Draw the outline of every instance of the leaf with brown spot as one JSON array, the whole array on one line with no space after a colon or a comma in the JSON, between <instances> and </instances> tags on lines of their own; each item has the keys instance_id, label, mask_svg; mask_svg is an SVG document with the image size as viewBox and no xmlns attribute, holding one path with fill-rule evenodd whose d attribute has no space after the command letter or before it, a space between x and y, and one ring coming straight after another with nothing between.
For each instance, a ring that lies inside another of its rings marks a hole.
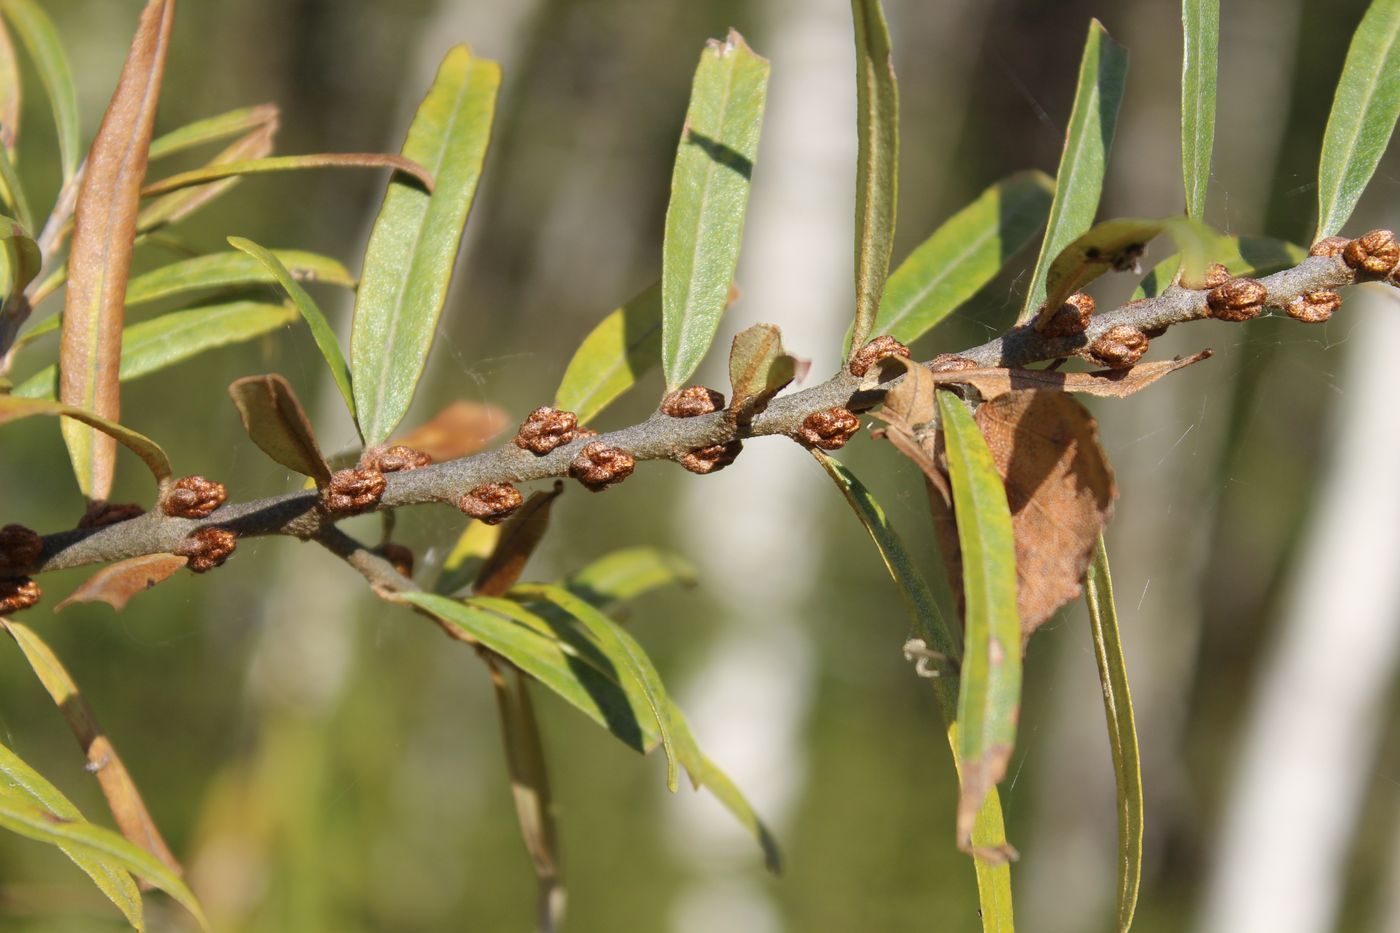
<instances>
[{"instance_id":1,"label":"leaf with brown spot","mask_svg":"<svg viewBox=\"0 0 1400 933\"><path fill-rule=\"evenodd\" d=\"M1089 372L1068 372L1011 368L987 368L929 373L929 378L935 385L958 384L973 385L985 398L990 399L1018 390L1050 390L1060 392L1078 393L1101 397L1125 398L1147 387L1165 376L1211 357L1214 353L1208 349L1187 357L1141 364L1125 370L1104 370ZM907 379L888 394L899 391Z\"/></svg>"},{"instance_id":2,"label":"leaf with brown spot","mask_svg":"<svg viewBox=\"0 0 1400 933\"><path fill-rule=\"evenodd\" d=\"M69 673L46 643L29 628L12 620L0 619L0 624L14 639L44 687L58 706L89 762L88 769L95 774L119 829L129 841L149 852L178 874L182 869L164 841L130 776L111 742L103 733Z\"/></svg>"},{"instance_id":3,"label":"leaf with brown spot","mask_svg":"<svg viewBox=\"0 0 1400 933\"><path fill-rule=\"evenodd\" d=\"M290 384L279 374L244 377L230 384L229 391L246 431L255 444L275 461L295 471L312 477L320 487L330 481L331 470L320 450L312 428L303 408Z\"/></svg>"},{"instance_id":4,"label":"leaf with brown spot","mask_svg":"<svg viewBox=\"0 0 1400 933\"><path fill-rule=\"evenodd\" d=\"M115 91L90 150L78 195L60 347L60 400L114 421L119 417L119 367L126 284L130 268L140 195L174 13L174 0L148 0ZM115 442L84 424L64 420L62 428L80 488L91 501L108 498L115 464Z\"/></svg>"},{"instance_id":5,"label":"leaf with brown spot","mask_svg":"<svg viewBox=\"0 0 1400 933\"><path fill-rule=\"evenodd\" d=\"M483 565L473 586L475 595L494 597L504 596L519 579L528 560L535 550L547 529L551 507L564 488L562 481L556 481L551 491L536 492L501 526L501 533L494 549Z\"/></svg>"},{"instance_id":6,"label":"leaf with brown spot","mask_svg":"<svg viewBox=\"0 0 1400 933\"><path fill-rule=\"evenodd\" d=\"M732 343L729 367L733 397L729 408L739 423L745 423L765 407L770 399L791 382L804 376L810 367L810 362L793 356L783 348L780 328L771 324L756 324L737 334Z\"/></svg>"},{"instance_id":7,"label":"leaf with brown spot","mask_svg":"<svg viewBox=\"0 0 1400 933\"><path fill-rule=\"evenodd\" d=\"M55 613L75 603L105 602L116 610L121 611L132 597L153 587L166 580L187 563L187 558L173 554L153 554L133 558L115 563L98 571L53 608Z\"/></svg>"},{"instance_id":8,"label":"leaf with brown spot","mask_svg":"<svg viewBox=\"0 0 1400 933\"><path fill-rule=\"evenodd\" d=\"M510 423L503 410L493 405L459 399L445 407L427 422L398 436L392 443L404 445L428 454L437 462L468 456L481 450Z\"/></svg>"},{"instance_id":9,"label":"leaf with brown spot","mask_svg":"<svg viewBox=\"0 0 1400 933\"><path fill-rule=\"evenodd\" d=\"M1066 602L1078 596L1098 538L1110 517L1116 492L1112 471L1097 438L1097 423L1081 404L1061 392L1017 390L982 404L974 416L1005 484L1015 540L1018 586L1018 605L1023 637L1027 638Z\"/></svg>"}]
</instances>

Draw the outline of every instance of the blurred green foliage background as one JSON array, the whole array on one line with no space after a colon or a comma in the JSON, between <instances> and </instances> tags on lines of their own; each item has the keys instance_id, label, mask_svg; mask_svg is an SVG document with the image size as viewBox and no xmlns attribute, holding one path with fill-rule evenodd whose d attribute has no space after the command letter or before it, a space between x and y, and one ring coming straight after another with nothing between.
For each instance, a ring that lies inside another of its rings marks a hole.
<instances>
[{"instance_id":1,"label":"blurred green foliage background","mask_svg":"<svg viewBox=\"0 0 1400 933\"><path fill-rule=\"evenodd\" d=\"M462 40L506 67L498 123L441 336L415 411L424 418L452 398L493 401L516 418L550 400L569 353L601 316L657 278L670 168L700 45L734 25L774 68L736 303L715 346L755 320L781 324L789 347L833 371L849 314L855 99L849 9L841 0L523 0L503 5L469 0L185 0L179 11L158 131L244 104L275 100L284 110L278 152L397 149L409 116L446 47ZM788 861L783 878L765 876L759 852L712 800L666 794L659 760L642 760L551 698L538 695L561 822L571 931L976 930L973 867L953 846L954 778L932 697L900 655L907 627L895 592L853 516L797 446L765 440L725 473L704 480L655 463L603 497L569 489L528 578L551 579L624 544L665 546L698 565L698 588L646 597L631 619L710 751L776 826ZM65 660L118 747L219 930L526 930L533 924L534 878L517 834L486 671L470 653L404 610L384 606L330 555L288 540L248 541L220 573L176 577L115 615L105 605L27 617ZM1348 340L1360 314L1396 311L1359 300L1323 328L1282 321L1184 326L1153 346L1154 357L1212 346L1218 356L1131 400L1096 406L1123 496L1109 537L1145 756L1149 846L1138 930L1213 928L1205 906L1254 684L1271 665L1337 420L1349 397ZM1179 213L1179 6L1165 2L886 0L903 98L898 259L990 182L1021 167L1055 168L1087 18L1097 15L1133 56L1102 216ZM1014 771L1003 790L1022 930L1108 930L1113 892L1112 777L1087 626L1077 605L1033 639ZM1360 0L1228 0L1223 11L1219 125L1209 221L1230 232L1307 239L1320 137ZM309 401L328 450L353 435L304 327L126 386L122 419L165 444L180 471L218 477L238 499L293 489L297 481L246 442L224 387L242 374L282 371ZM355 269L384 185L381 173L350 171L251 178L177 232L198 249L217 249L228 234L333 254ZM1374 733L1326 880L1342 898L1322 929L1400 930L1400 749L1393 667L1368 707ZM118 917L55 850L0 835L0 929L53 931L117 929ZM0 433L0 520L52 531L71 526L82 510L55 424L35 418ZM61 719L15 650L0 651L0 727L8 743L96 817L104 803ZM53 0L48 4L77 70L87 137L96 128L140 7L136 0ZM931 581L940 578L917 470L865 439L844 452L925 560ZM1013 321L1030 255L915 349L924 356L977 343ZM19 163L41 206L57 187L52 130L33 74L28 74ZM402 514L399 535L431 567L462 527L462 517L438 508ZM1362 202L1355 230L1399 223L1393 155ZM656 375L603 417L603 425L631 424L656 404ZM144 500L149 481L127 461L114 499ZM1323 845L1289 836L1283 811L1263 847ZM47 577L48 606L86 575ZM322 306L343 324L350 298L326 291ZM1126 297L1131 281L1099 287L1100 301ZM722 384L722 352L701 374ZM171 258L147 247L143 268Z\"/></svg>"}]
</instances>

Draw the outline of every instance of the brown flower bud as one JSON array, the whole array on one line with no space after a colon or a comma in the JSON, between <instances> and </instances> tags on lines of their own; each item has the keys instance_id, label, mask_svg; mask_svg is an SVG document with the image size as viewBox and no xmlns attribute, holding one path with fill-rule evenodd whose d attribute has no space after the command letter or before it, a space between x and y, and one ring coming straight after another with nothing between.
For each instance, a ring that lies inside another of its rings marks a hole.
<instances>
[{"instance_id":1,"label":"brown flower bud","mask_svg":"<svg viewBox=\"0 0 1400 933\"><path fill-rule=\"evenodd\" d=\"M742 441L735 440L725 444L717 444L691 450L684 454L679 461L682 466L690 472L703 475L717 471L733 463L742 449Z\"/></svg>"},{"instance_id":2,"label":"brown flower bud","mask_svg":"<svg viewBox=\"0 0 1400 933\"><path fill-rule=\"evenodd\" d=\"M1068 297L1044 325L1041 331L1045 336L1053 338L1070 336L1083 333L1087 327L1096 307L1094 298L1086 293L1075 293Z\"/></svg>"},{"instance_id":3,"label":"brown flower bud","mask_svg":"<svg viewBox=\"0 0 1400 933\"><path fill-rule=\"evenodd\" d=\"M0 569L12 569L26 567L37 561L43 553L44 546L42 537L31 529L17 524L9 524L0 529Z\"/></svg>"},{"instance_id":4,"label":"brown flower bud","mask_svg":"<svg viewBox=\"0 0 1400 933\"><path fill-rule=\"evenodd\" d=\"M1213 263L1206 269L1203 280L1202 288L1213 289L1228 283L1233 277L1226 266L1220 263Z\"/></svg>"},{"instance_id":5,"label":"brown flower bud","mask_svg":"<svg viewBox=\"0 0 1400 933\"><path fill-rule=\"evenodd\" d=\"M145 510L142 506L132 503L111 503L104 501L90 502L85 513L76 526L81 529L104 527L144 515Z\"/></svg>"},{"instance_id":6,"label":"brown flower bud","mask_svg":"<svg viewBox=\"0 0 1400 933\"><path fill-rule=\"evenodd\" d=\"M848 371L853 375L859 377L865 375L873 365L884 359L895 357L911 358L911 352L909 348L890 335L881 335L871 340L852 354L848 364Z\"/></svg>"},{"instance_id":7,"label":"brown flower bud","mask_svg":"<svg viewBox=\"0 0 1400 933\"><path fill-rule=\"evenodd\" d=\"M377 505L386 487L386 480L382 473L373 469L347 469L334 472L329 482L321 492L321 503L325 511L334 514L354 514L370 510Z\"/></svg>"},{"instance_id":8,"label":"brown flower bud","mask_svg":"<svg viewBox=\"0 0 1400 933\"><path fill-rule=\"evenodd\" d=\"M414 569L415 557L413 551L404 545L393 542L386 542L375 549L375 553L387 560L397 572L406 577L411 577Z\"/></svg>"},{"instance_id":9,"label":"brown flower bud","mask_svg":"<svg viewBox=\"0 0 1400 933\"><path fill-rule=\"evenodd\" d=\"M668 416L678 418L694 417L711 413L721 409L726 405L723 394L703 386L696 385L675 390L666 394L660 405L660 411Z\"/></svg>"},{"instance_id":10,"label":"brown flower bud","mask_svg":"<svg viewBox=\"0 0 1400 933\"><path fill-rule=\"evenodd\" d=\"M227 495L225 487L220 483L209 480L202 476L195 475L183 477L176 481L165 495L160 504L163 511L167 516L200 519L207 517L226 501Z\"/></svg>"},{"instance_id":11,"label":"brown flower bud","mask_svg":"<svg viewBox=\"0 0 1400 933\"><path fill-rule=\"evenodd\" d=\"M1335 291L1321 290L1293 298L1285 307L1285 311L1291 318L1306 323L1325 323L1341 305L1341 297Z\"/></svg>"},{"instance_id":12,"label":"brown flower bud","mask_svg":"<svg viewBox=\"0 0 1400 933\"><path fill-rule=\"evenodd\" d=\"M981 368L977 362L954 354L945 353L937 356L927 364L929 370L933 372L957 371Z\"/></svg>"},{"instance_id":13,"label":"brown flower bud","mask_svg":"<svg viewBox=\"0 0 1400 933\"><path fill-rule=\"evenodd\" d=\"M799 442L808 447L816 447L827 450L841 449L860 427L860 421L852 412L843 407L834 407L812 413L805 418L797 436Z\"/></svg>"},{"instance_id":14,"label":"brown flower bud","mask_svg":"<svg viewBox=\"0 0 1400 933\"><path fill-rule=\"evenodd\" d=\"M502 522L523 504L523 496L513 485L506 483L488 483L471 488L458 502L459 509L469 516L489 525L494 525Z\"/></svg>"},{"instance_id":15,"label":"brown flower bud","mask_svg":"<svg viewBox=\"0 0 1400 933\"><path fill-rule=\"evenodd\" d=\"M1259 315L1268 296L1267 288L1259 281L1247 278L1234 278L1229 281L1212 289L1207 295L1207 303L1211 316L1217 319L1233 322L1249 320Z\"/></svg>"},{"instance_id":16,"label":"brown flower bud","mask_svg":"<svg viewBox=\"0 0 1400 933\"><path fill-rule=\"evenodd\" d=\"M203 573L223 564L235 550L237 545L237 538L234 532L225 528L209 526L196 529L182 543L175 553L187 558L187 566L192 572Z\"/></svg>"},{"instance_id":17,"label":"brown flower bud","mask_svg":"<svg viewBox=\"0 0 1400 933\"><path fill-rule=\"evenodd\" d=\"M598 492L624 479L632 473L635 467L635 458L627 451L596 441L585 446L570 463L569 473L591 491Z\"/></svg>"},{"instance_id":18,"label":"brown flower bud","mask_svg":"<svg viewBox=\"0 0 1400 933\"><path fill-rule=\"evenodd\" d=\"M360 467L378 470L381 474L415 470L433 463L433 456L404 445L395 445L370 449L361 459Z\"/></svg>"},{"instance_id":19,"label":"brown flower bud","mask_svg":"<svg viewBox=\"0 0 1400 933\"><path fill-rule=\"evenodd\" d=\"M1139 329L1131 325L1121 324L1111 328L1098 337L1091 346L1090 352L1094 359L1112 369L1123 369L1130 368L1138 362L1148 349L1150 339Z\"/></svg>"},{"instance_id":20,"label":"brown flower bud","mask_svg":"<svg viewBox=\"0 0 1400 933\"><path fill-rule=\"evenodd\" d=\"M1313 244L1309 251L1309 256L1317 256L1336 257L1341 256L1349 242L1348 238L1339 236L1330 236L1322 239Z\"/></svg>"},{"instance_id":21,"label":"brown flower bud","mask_svg":"<svg viewBox=\"0 0 1400 933\"><path fill-rule=\"evenodd\" d=\"M543 456L558 447L574 440L576 436L577 421L574 413L543 406L532 411L522 423L514 440L517 446Z\"/></svg>"},{"instance_id":22,"label":"brown flower bud","mask_svg":"<svg viewBox=\"0 0 1400 933\"><path fill-rule=\"evenodd\" d=\"M0 614L8 614L32 607L38 603L42 594L38 583L27 577L0 578Z\"/></svg>"},{"instance_id":23,"label":"brown flower bud","mask_svg":"<svg viewBox=\"0 0 1400 933\"><path fill-rule=\"evenodd\" d=\"M1344 250L1342 256L1346 264L1355 270L1373 275L1386 275L1400 263L1400 245L1391 231L1381 229L1371 231L1356 239L1349 241Z\"/></svg>"}]
</instances>

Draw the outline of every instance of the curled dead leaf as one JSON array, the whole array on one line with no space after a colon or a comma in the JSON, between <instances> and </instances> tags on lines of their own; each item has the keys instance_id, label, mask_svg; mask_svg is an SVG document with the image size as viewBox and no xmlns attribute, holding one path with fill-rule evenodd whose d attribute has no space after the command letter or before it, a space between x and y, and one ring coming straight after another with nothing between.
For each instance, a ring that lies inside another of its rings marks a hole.
<instances>
[{"instance_id":1,"label":"curled dead leaf","mask_svg":"<svg viewBox=\"0 0 1400 933\"><path fill-rule=\"evenodd\" d=\"M187 564L187 557L171 554L152 554L124 560L105 567L86 580L66 598L55 606L55 613L75 603L105 602L117 611L122 610L131 598L163 582Z\"/></svg>"}]
</instances>

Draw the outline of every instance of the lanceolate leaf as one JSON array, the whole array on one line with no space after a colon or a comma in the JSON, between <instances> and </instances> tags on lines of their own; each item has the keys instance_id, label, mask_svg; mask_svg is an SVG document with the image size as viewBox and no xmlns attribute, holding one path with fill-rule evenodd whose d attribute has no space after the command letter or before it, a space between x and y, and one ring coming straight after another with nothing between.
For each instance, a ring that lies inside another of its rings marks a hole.
<instances>
[{"instance_id":1,"label":"lanceolate leaf","mask_svg":"<svg viewBox=\"0 0 1400 933\"><path fill-rule=\"evenodd\" d=\"M1140 885L1144 820L1144 804L1138 741L1106 550L1100 536L1086 581L1086 594L1096 659L1100 676L1116 783L1119 847L1118 884L1118 930L1127 931L1131 926Z\"/></svg>"},{"instance_id":2,"label":"lanceolate leaf","mask_svg":"<svg viewBox=\"0 0 1400 933\"><path fill-rule=\"evenodd\" d=\"M159 484L164 484L172 476L172 468L165 452L151 439L119 424L97 416L83 409L48 400L24 398L11 395L0 395L0 424L36 415L63 416L89 425L125 446L143 460Z\"/></svg>"},{"instance_id":3,"label":"lanceolate leaf","mask_svg":"<svg viewBox=\"0 0 1400 933\"><path fill-rule=\"evenodd\" d=\"M155 138L149 146L149 160L153 161L213 142L241 135L259 127L278 124L279 108L273 104L262 104L238 109L197 121Z\"/></svg>"},{"instance_id":4,"label":"lanceolate leaf","mask_svg":"<svg viewBox=\"0 0 1400 933\"><path fill-rule=\"evenodd\" d=\"M9 152L0 145L0 199L4 203L6 211L14 216L24 228L32 228L33 222L26 196Z\"/></svg>"},{"instance_id":5,"label":"lanceolate leaf","mask_svg":"<svg viewBox=\"0 0 1400 933\"><path fill-rule=\"evenodd\" d=\"M54 607L55 613L75 603L104 602L120 612L131 598L161 583L187 564L187 558L173 554L152 554L117 562L101 569Z\"/></svg>"},{"instance_id":6,"label":"lanceolate leaf","mask_svg":"<svg viewBox=\"0 0 1400 933\"><path fill-rule=\"evenodd\" d=\"M88 822L58 820L44 807L0 795L0 827L35 840L56 845L65 845L75 853L121 867L169 894L193 916L202 930L208 931L210 927L196 898L175 872L145 851L135 846L116 833Z\"/></svg>"},{"instance_id":7,"label":"lanceolate leaf","mask_svg":"<svg viewBox=\"0 0 1400 933\"><path fill-rule=\"evenodd\" d=\"M613 551L566 578L563 585L570 591L605 611L616 604L627 602L653 589L674 584L693 586L697 580L693 566L676 555L649 547L633 547Z\"/></svg>"},{"instance_id":8,"label":"lanceolate leaf","mask_svg":"<svg viewBox=\"0 0 1400 933\"><path fill-rule=\"evenodd\" d=\"M701 54L674 166L663 248L662 300L663 312L662 362L668 389L676 389L688 379L708 350L727 302L741 245L751 177L765 105L769 63L752 52L739 34L731 30L725 41L711 40Z\"/></svg>"},{"instance_id":9,"label":"lanceolate leaf","mask_svg":"<svg viewBox=\"0 0 1400 933\"><path fill-rule=\"evenodd\" d=\"M9 160L13 160L20 122L22 94L17 60L13 44L8 30L0 19L0 144Z\"/></svg>"},{"instance_id":10,"label":"lanceolate leaf","mask_svg":"<svg viewBox=\"0 0 1400 933\"><path fill-rule=\"evenodd\" d=\"M1335 95L1324 138L1319 166L1317 239L1336 234L1345 225L1376 168L1388 144L1400 112L1400 0L1373 0L1354 34Z\"/></svg>"},{"instance_id":11,"label":"lanceolate leaf","mask_svg":"<svg viewBox=\"0 0 1400 933\"><path fill-rule=\"evenodd\" d=\"M56 788L9 749L0 744L0 796L8 796L43 808L55 819L73 822L85 822L84 818L76 806ZM139 931L144 930L143 908L139 888L125 869L61 843L59 848L86 874L122 913L133 928Z\"/></svg>"},{"instance_id":12,"label":"lanceolate leaf","mask_svg":"<svg viewBox=\"0 0 1400 933\"><path fill-rule=\"evenodd\" d=\"M880 0L852 0L856 47L858 156L856 185L855 246L855 284L856 308L853 329L853 346L862 346L871 334L885 288L895 228L899 139L898 120L898 92L889 34Z\"/></svg>"},{"instance_id":13,"label":"lanceolate leaf","mask_svg":"<svg viewBox=\"0 0 1400 933\"><path fill-rule=\"evenodd\" d=\"M128 284L126 302L128 307L148 302L166 299L195 291L227 289L276 283L276 279L265 264L255 257L242 252L226 251L199 256L165 265L134 278ZM273 254L298 282L313 282L353 288L356 280L336 259L314 253L296 250L272 250Z\"/></svg>"},{"instance_id":14,"label":"lanceolate leaf","mask_svg":"<svg viewBox=\"0 0 1400 933\"><path fill-rule=\"evenodd\" d=\"M733 341L729 365L732 394L730 410L738 422L745 423L755 414L763 409L774 395L795 379L801 379L810 367L810 362L793 356L783 348L780 329L771 324L756 324L738 334Z\"/></svg>"},{"instance_id":15,"label":"lanceolate leaf","mask_svg":"<svg viewBox=\"0 0 1400 933\"><path fill-rule=\"evenodd\" d=\"M194 213L223 194L239 182L239 177L235 176L222 180L180 189L154 198L141 209L137 219L138 232L146 233L174 223ZM206 167L217 167L260 158L271 152L278 127L275 114L269 122L256 126L217 154L208 162Z\"/></svg>"},{"instance_id":16,"label":"lanceolate leaf","mask_svg":"<svg viewBox=\"0 0 1400 933\"><path fill-rule=\"evenodd\" d=\"M352 391L350 371L333 329L315 302L281 261L270 251L249 240L238 237L229 237L229 244L259 261L289 296L306 322L352 417L356 417L355 397Z\"/></svg>"},{"instance_id":17,"label":"lanceolate leaf","mask_svg":"<svg viewBox=\"0 0 1400 933\"><path fill-rule=\"evenodd\" d=\"M298 318L296 309L286 304L269 304L250 301L238 301L233 303L205 306L174 312L132 325L123 331L119 378L123 383L166 368L212 349L249 340L286 326ZM27 398L50 399L57 397L57 369L48 366L15 388L14 395Z\"/></svg>"},{"instance_id":18,"label":"lanceolate leaf","mask_svg":"<svg viewBox=\"0 0 1400 933\"><path fill-rule=\"evenodd\" d=\"M174 10L173 0L149 0L109 107L91 147L77 201L60 348L60 397L65 403L91 410L95 414L115 421L119 413L119 367L125 291L132 255L140 190L146 167L148 146L161 87ZM64 422L63 431L80 489L91 500L106 499L111 488L116 445L84 425Z\"/></svg>"},{"instance_id":19,"label":"lanceolate leaf","mask_svg":"<svg viewBox=\"0 0 1400 933\"><path fill-rule=\"evenodd\" d=\"M1183 175L1187 216L1198 221L1203 219L1211 167L1215 125L1219 28L1219 0L1183 0L1182 137Z\"/></svg>"},{"instance_id":20,"label":"lanceolate leaf","mask_svg":"<svg viewBox=\"0 0 1400 933\"><path fill-rule=\"evenodd\" d=\"M99 727L92 712L68 672L47 644L34 632L20 623L6 620L0 623L14 639L41 683L63 715L88 760L88 766L95 774L117 824L124 836L178 873L180 866L164 841L131 777L112 743Z\"/></svg>"},{"instance_id":21,"label":"lanceolate leaf","mask_svg":"<svg viewBox=\"0 0 1400 933\"><path fill-rule=\"evenodd\" d=\"M141 191L142 197L151 197L230 178L284 171L331 168L390 168L411 176L429 192L435 183L432 174L416 162L400 155L375 153L322 153L269 157L210 165L172 176L147 185Z\"/></svg>"},{"instance_id":22,"label":"lanceolate leaf","mask_svg":"<svg viewBox=\"0 0 1400 933\"><path fill-rule=\"evenodd\" d=\"M660 355L662 326L661 289L658 283L606 316L582 342L569 362L556 394L554 408L575 412L579 424L586 423L627 390L656 365Z\"/></svg>"},{"instance_id":23,"label":"lanceolate leaf","mask_svg":"<svg viewBox=\"0 0 1400 933\"><path fill-rule=\"evenodd\" d=\"M1081 62L1074 104L1067 130L1065 145L1056 178L1056 189L1046 232L1019 323L1031 320L1045 301L1045 284L1051 263L1067 245L1091 226L1098 207L1108 154L1112 144L1128 66L1127 50L1109 36L1101 23L1094 19L1091 23Z\"/></svg>"},{"instance_id":24,"label":"lanceolate leaf","mask_svg":"<svg viewBox=\"0 0 1400 933\"><path fill-rule=\"evenodd\" d=\"M329 481L331 472L321 452L306 414L289 383L279 374L244 377L230 385L229 392L247 432L254 443L275 461L295 471L313 478L319 487Z\"/></svg>"},{"instance_id":25,"label":"lanceolate leaf","mask_svg":"<svg viewBox=\"0 0 1400 933\"><path fill-rule=\"evenodd\" d=\"M957 834L959 845L970 850L976 816L989 790L1003 778L1014 746L1021 687L1021 627L1017 612L1016 556L1007 495L987 445L962 400L949 391L937 392L943 425L962 562L965 611L965 641L958 706L959 757L962 767Z\"/></svg>"},{"instance_id":26,"label":"lanceolate leaf","mask_svg":"<svg viewBox=\"0 0 1400 933\"><path fill-rule=\"evenodd\" d=\"M80 158L79 118L76 94L72 73L53 24L41 6L34 0L3 0L0 9L10 20L34 63L53 110L58 138L63 180L65 185L74 178Z\"/></svg>"},{"instance_id":27,"label":"lanceolate leaf","mask_svg":"<svg viewBox=\"0 0 1400 933\"><path fill-rule=\"evenodd\" d=\"M929 331L991 281L1010 258L1026 245L1044 226L1054 190L1053 180L1040 171L1029 171L1013 175L987 188L976 200L948 220L905 259L889 277L871 335L889 334L907 345Z\"/></svg>"},{"instance_id":28,"label":"lanceolate leaf","mask_svg":"<svg viewBox=\"0 0 1400 933\"><path fill-rule=\"evenodd\" d=\"M425 365L445 299L459 244L477 186L490 137L501 70L496 63L473 57L466 47L460 45L448 52L409 129L401 155L422 165L436 181L431 196L416 182L392 179L366 251L354 313L351 346L351 365L360 430L367 444L374 445L387 439L406 413Z\"/></svg>"}]
</instances>

